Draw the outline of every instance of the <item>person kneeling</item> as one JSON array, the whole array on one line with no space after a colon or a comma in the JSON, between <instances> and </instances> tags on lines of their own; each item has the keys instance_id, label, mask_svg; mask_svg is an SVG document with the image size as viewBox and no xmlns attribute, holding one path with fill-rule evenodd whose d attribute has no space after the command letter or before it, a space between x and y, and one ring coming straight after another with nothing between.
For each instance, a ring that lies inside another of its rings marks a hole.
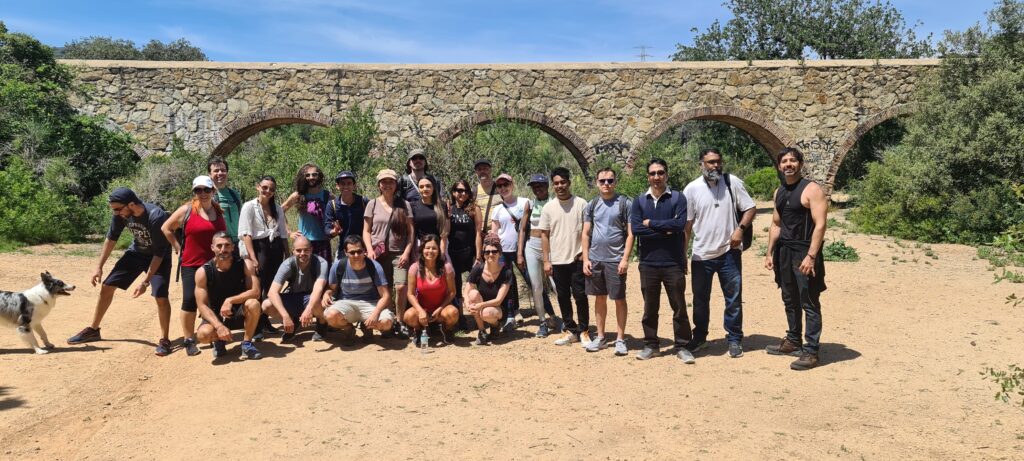
<instances>
[{"instance_id":1,"label":"person kneeling","mask_svg":"<svg viewBox=\"0 0 1024 461\"><path fill-rule=\"evenodd\" d=\"M319 301L327 283L329 265L322 257L312 254L312 243L303 236L295 237L292 251L293 255L281 264L262 304L262 311L269 316L282 321L284 333L281 341L287 341L293 337L296 332L296 323L307 328L317 319L315 332L312 339L321 342L326 331L326 321L323 315L323 309ZM282 292L287 284L287 292Z\"/></svg>"},{"instance_id":2,"label":"person kneeling","mask_svg":"<svg viewBox=\"0 0 1024 461\"><path fill-rule=\"evenodd\" d=\"M464 287L464 296L467 310L475 320L479 331L475 345L486 345L492 337L498 333L498 325L503 316L502 306L510 290L510 284L513 279L510 263L504 265L499 262L502 252L500 240L497 236L490 235L484 239L483 248L484 262L474 266ZM491 326L491 334L485 333L485 323Z\"/></svg>"},{"instance_id":3,"label":"person kneeling","mask_svg":"<svg viewBox=\"0 0 1024 461\"><path fill-rule=\"evenodd\" d=\"M410 306L404 314L404 323L414 330L413 341L416 346L422 346L423 341L429 342L428 328L430 324L440 325L440 332L444 343L448 343L459 318L459 311L452 303L455 297L455 279L454 270L450 264L442 258L438 235L425 235L420 247L419 260L411 266L409 273L410 280L408 285Z\"/></svg>"},{"instance_id":4,"label":"person kneeling","mask_svg":"<svg viewBox=\"0 0 1024 461\"><path fill-rule=\"evenodd\" d=\"M343 243L346 257L335 262L329 274L329 287L322 296L322 305L325 309L324 318L331 327L346 330L362 321L364 338L370 338L372 333L369 329L385 332L391 330L395 317L387 307L390 303L391 296L383 270L379 262L366 258L366 250L362 239L357 236L348 236Z\"/></svg>"},{"instance_id":5,"label":"person kneeling","mask_svg":"<svg viewBox=\"0 0 1024 461\"><path fill-rule=\"evenodd\" d=\"M234 245L229 235L223 231L214 234L212 247L215 257L196 271L195 278L195 294L198 310L203 320L196 333L200 343L213 343L215 358L222 357L226 354L226 344L232 340L232 330L245 328L241 348L244 359L260 359L262 355L251 341L261 313L259 300L260 284L251 263L234 255Z\"/></svg>"}]
</instances>

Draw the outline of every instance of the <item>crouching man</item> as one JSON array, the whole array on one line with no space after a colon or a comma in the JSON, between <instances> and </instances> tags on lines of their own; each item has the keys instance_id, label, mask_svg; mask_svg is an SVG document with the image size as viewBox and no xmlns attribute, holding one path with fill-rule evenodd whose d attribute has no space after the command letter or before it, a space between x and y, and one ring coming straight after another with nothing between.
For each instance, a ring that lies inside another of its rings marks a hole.
<instances>
[{"instance_id":1,"label":"crouching man","mask_svg":"<svg viewBox=\"0 0 1024 461\"><path fill-rule=\"evenodd\" d=\"M292 250L293 256L285 260L280 266L268 291L268 297L262 302L262 311L269 316L282 321L284 333L281 341L289 341L297 331L297 325L308 328L317 319L313 341L322 341L326 326L320 301L327 282L328 264L322 257L312 254L312 244L305 236L299 236L294 239Z\"/></svg>"},{"instance_id":2,"label":"crouching man","mask_svg":"<svg viewBox=\"0 0 1024 461\"><path fill-rule=\"evenodd\" d=\"M214 343L214 358L223 357L226 353L226 344L232 340L232 330L245 328L241 345L242 357L249 359L260 359L262 355L251 341L261 313L259 300L260 288L258 278L249 261L234 255L234 245L229 234L221 230L214 235L212 245L215 257L198 269L195 275L195 295L199 312L203 320L197 331L198 340L202 343Z\"/></svg>"},{"instance_id":3,"label":"crouching man","mask_svg":"<svg viewBox=\"0 0 1024 461\"><path fill-rule=\"evenodd\" d=\"M364 338L369 338L372 334L371 329L386 332L391 330L395 318L394 313L387 309L391 296L383 269L378 262L367 258L364 244L360 236L349 236L343 242L345 256L334 263L329 274L329 286L322 296L322 304L325 309L324 316L329 326L349 331L357 322L362 322Z\"/></svg>"}]
</instances>

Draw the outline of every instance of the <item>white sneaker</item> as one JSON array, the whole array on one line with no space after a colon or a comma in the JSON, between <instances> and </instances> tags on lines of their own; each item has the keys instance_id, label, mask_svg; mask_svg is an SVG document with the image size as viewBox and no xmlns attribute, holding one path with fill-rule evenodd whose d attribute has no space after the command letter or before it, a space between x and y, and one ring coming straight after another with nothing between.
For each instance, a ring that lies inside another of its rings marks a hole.
<instances>
[{"instance_id":1,"label":"white sneaker","mask_svg":"<svg viewBox=\"0 0 1024 461\"><path fill-rule=\"evenodd\" d=\"M569 345L576 342L579 342L579 338L571 332L566 332L564 336L553 343L560 346Z\"/></svg>"},{"instance_id":2,"label":"white sneaker","mask_svg":"<svg viewBox=\"0 0 1024 461\"><path fill-rule=\"evenodd\" d=\"M678 352L678 357L683 363L688 364L695 364L695 357L690 351L685 348L680 348Z\"/></svg>"},{"instance_id":3,"label":"white sneaker","mask_svg":"<svg viewBox=\"0 0 1024 461\"><path fill-rule=\"evenodd\" d=\"M579 340L581 342L581 346L585 349L591 344L592 340L590 336L588 331L584 330L584 331L580 333Z\"/></svg>"},{"instance_id":4,"label":"white sneaker","mask_svg":"<svg viewBox=\"0 0 1024 461\"><path fill-rule=\"evenodd\" d=\"M596 337L587 344L585 348L587 352L597 352L608 347L608 343L606 338L603 336L599 336L601 337Z\"/></svg>"}]
</instances>

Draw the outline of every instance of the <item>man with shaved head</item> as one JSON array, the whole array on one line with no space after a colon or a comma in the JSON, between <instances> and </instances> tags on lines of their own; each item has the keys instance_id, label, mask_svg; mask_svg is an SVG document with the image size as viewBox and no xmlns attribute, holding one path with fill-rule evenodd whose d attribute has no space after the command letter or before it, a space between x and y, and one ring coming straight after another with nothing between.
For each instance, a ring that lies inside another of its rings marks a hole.
<instances>
[{"instance_id":1,"label":"man with shaved head","mask_svg":"<svg viewBox=\"0 0 1024 461\"><path fill-rule=\"evenodd\" d=\"M312 244L305 236L298 236L293 241L292 250L293 256L287 259L281 264L269 289L267 298L262 303L262 311L271 317L282 321L284 332L281 341L286 341L293 337L297 330L297 326L306 327L313 325L314 318L319 320L315 326L314 341L322 341L326 326L320 301L324 289L327 283L329 266L326 260L314 254Z\"/></svg>"}]
</instances>

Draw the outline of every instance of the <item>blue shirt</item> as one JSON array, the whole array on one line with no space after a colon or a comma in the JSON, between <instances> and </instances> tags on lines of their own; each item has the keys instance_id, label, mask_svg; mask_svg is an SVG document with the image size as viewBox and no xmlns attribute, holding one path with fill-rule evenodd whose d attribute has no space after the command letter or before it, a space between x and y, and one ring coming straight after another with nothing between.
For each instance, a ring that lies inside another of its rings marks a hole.
<instances>
[{"instance_id":1,"label":"blue shirt","mask_svg":"<svg viewBox=\"0 0 1024 461\"><path fill-rule=\"evenodd\" d=\"M324 233L323 224L325 220L329 197L328 193L323 190L317 194L305 194L306 207L299 207L299 230L305 237L311 241L319 241L328 240Z\"/></svg>"},{"instance_id":2,"label":"blue shirt","mask_svg":"<svg viewBox=\"0 0 1024 461\"><path fill-rule=\"evenodd\" d=\"M357 271L353 269L346 258L335 261L332 266L329 276L329 282L331 286L338 285L338 289L334 300L358 300L370 302L377 302L380 298L377 287L384 286L388 284L381 265L377 262L368 258L366 260L366 266L362 269ZM345 272L341 274L339 283L339 269L343 261L345 262Z\"/></svg>"},{"instance_id":3,"label":"blue shirt","mask_svg":"<svg viewBox=\"0 0 1024 461\"><path fill-rule=\"evenodd\" d=\"M687 218L687 201L682 191L673 191L668 188L657 200L653 197L650 190L641 194L633 201L630 217L630 223L633 233L639 244L639 266L661 267L683 266L685 262L685 254L683 246L685 237L684 231ZM642 225L645 219L649 220L648 226Z\"/></svg>"}]
</instances>

